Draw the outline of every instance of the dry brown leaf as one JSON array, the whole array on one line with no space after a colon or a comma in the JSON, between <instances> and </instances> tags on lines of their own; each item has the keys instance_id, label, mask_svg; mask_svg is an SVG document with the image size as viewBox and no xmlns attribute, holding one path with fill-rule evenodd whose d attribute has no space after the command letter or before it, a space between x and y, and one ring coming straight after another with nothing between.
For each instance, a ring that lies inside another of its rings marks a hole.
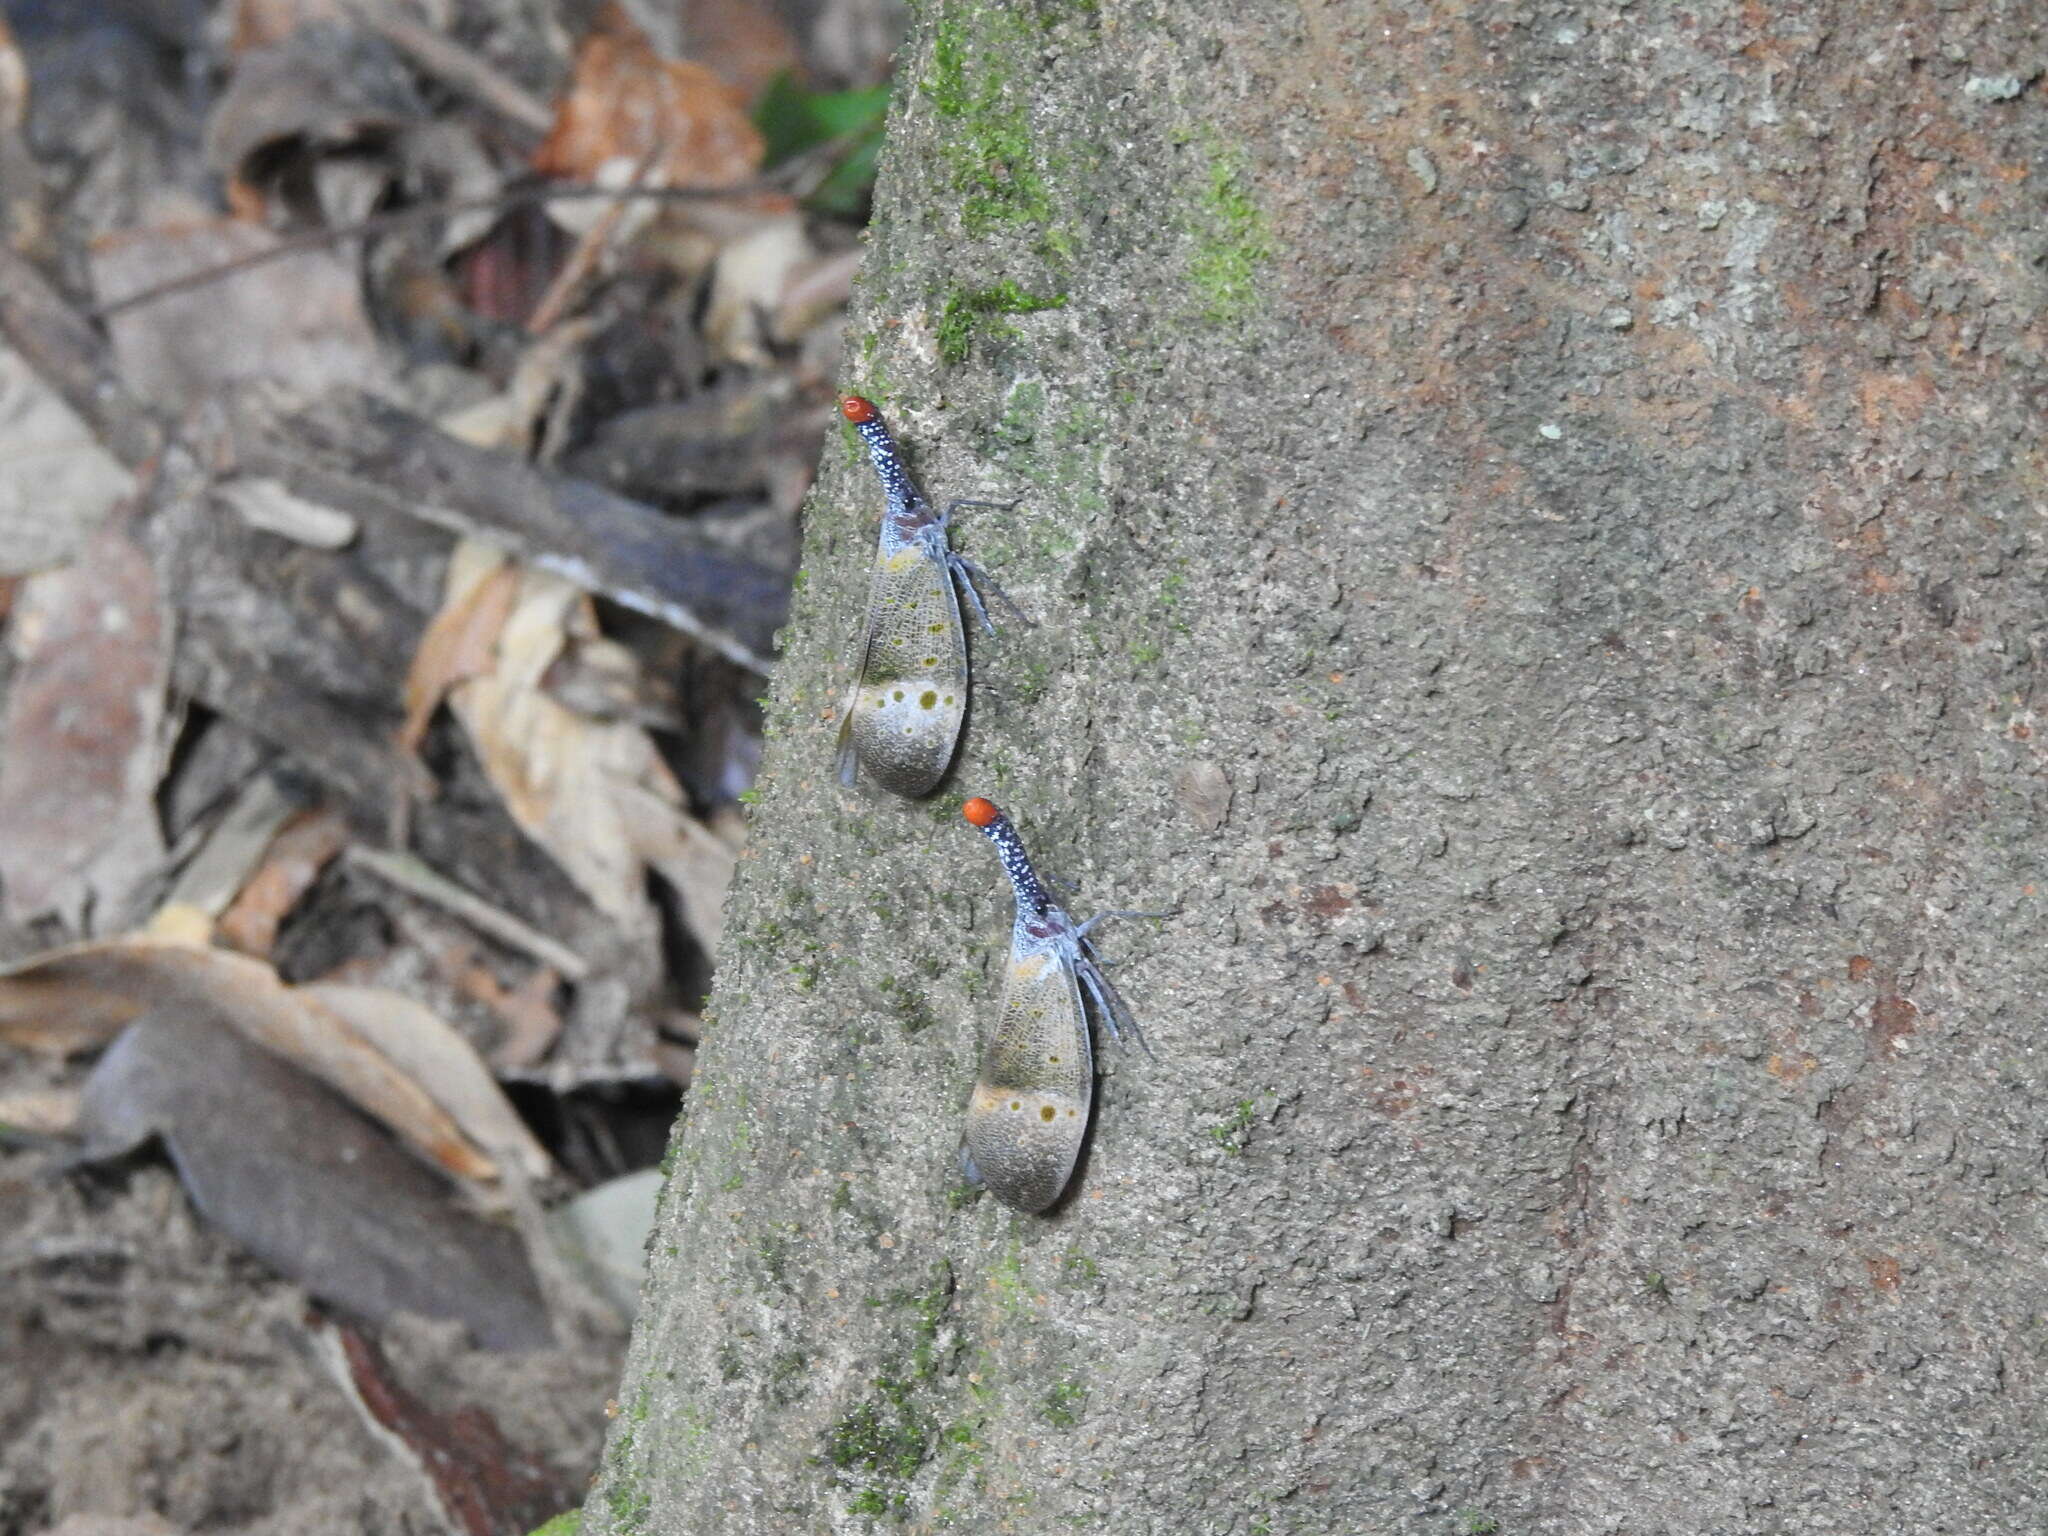
<instances>
[{"instance_id":1,"label":"dry brown leaf","mask_svg":"<svg viewBox=\"0 0 2048 1536\"><path fill-rule=\"evenodd\" d=\"M314 1349L388 1450L402 1455L436 1494L443 1529L466 1536L524 1532L554 1523L549 1517L578 1499L572 1485L548 1466L548 1458L508 1442L489 1410L472 1402L447 1413L437 1412L399 1380L370 1336L346 1325L309 1330Z\"/></svg>"},{"instance_id":2,"label":"dry brown leaf","mask_svg":"<svg viewBox=\"0 0 2048 1536\"><path fill-rule=\"evenodd\" d=\"M161 729L171 647L170 628L154 571L144 554L120 532L103 528L86 542L75 566L31 578L22 588L9 633L20 667L8 692L0 759L0 876L9 920L20 922L55 908L74 922L90 897L102 913L119 911L161 863L165 851L152 800L162 763Z\"/></svg>"},{"instance_id":3,"label":"dry brown leaf","mask_svg":"<svg viewBox=\"0 0 2048 1536\"><path fill-rule=\"evenodd\" d=\"M43 169L29 143L26 131L29 117L31 83L29 65L4 17L0 15L0 236L17 255L45 259L52 256L50 192ZM46 79L37 89L46 89L54 81Z\"/></svg>"},{"instance_id":4,"label":"dry brown leaf","mask_svg":"<svg viewBox=\"0 0 2048 1536\"><path fill-rule=\"evenodd\" d=\"M476 556L490 558L493 566L442 607L423 634L405 683L406 718L399 740L404 749L416 753L432 718L452 686L490 670L499 636L509 616L519 588L519 572L501 555L478 546Z\"/></svg>"},{"instance_id":5,"label":"dry brown leaf","mask_svg":"<svg viewBox=\"0 0 2048 1536\"><path fill-rule=\"evenodd\" d=\"M689 1087L695 1073L696 1047L685 1043L658 1038L653 1044L652 1052L656 1067L678 1087L685 1089Z\"/></svg>"},{"instance_id":6,"label":"dry brown leaf","mask_svg":"<svg viewBox=\"0 0 2048 1536\"><path fill-rule=\"evenodd\" d=\"M253 1256L351 1314L379 1321L401 1311L463 1320L486 1348L531 1349L548 1343L553 1330L519 1236L463 1207L442 1177L409 1154L330 1087L221 1022L207 1007L165 1002L136 1019L100 1058L85 1083L76 1130L82 1157L95 1162L128 1155L149 1140L159 1140L201 1216Z\"/></svg>"},{"instance_id":7,"label":"dry brown leaf","mask_svg":"<svg viewBox=\"0 0 2048 1536\"><path fill-rule=\"evenodd\" d=\"M144 929L132 938L146 942L180 945L190 948L205 948L213 941L214 917L204 906L181 900L170 900L153 913Z\"/></svg>"},{"instance_id":8,"label":"dry brown leaf","mask_svg":"<svg viewBox=\"0 0 2048 1536\"><path fill-rule=\"evenodd\" d=\"M545 1178L553 1169L549 1155L528 1130L479 1055L459 1033L428 1008L390 989L325 982L302 985L296 995L316 1010L334 1015L427 1089L470 1139L502 1162L516 1166L529 1181Z\"/></svg>"},{"instance_id":9,"label":"dry brown leaf","mask_svg":"<svg viewBox=\"0 0 2048 1536\"><path fill-rule=\"evenodd\" d=\"M14 132L20 132L27 123L30 85L28 66L4 14L0 12L0 128Z\"/></svg>"},{"instance_id":10,"label":"dry brown leaf","mask_svg":"<svg viewBox=\"0 0 2048 1536\"><path fill-rule=\"evenodd\" d=\"M524 347L504 391L445 416L438 422L443 431L477 447L508 449L550 464L559 456L559 444L581 398L588 343L601 327L595 316L564 321Z\"/></svg>"},{"instance_id":11,"label":"dry brown leaf","mask_svg":"<svg viewBox=\"0 0 2048 1536\"><path fill-rule=\"evenodd\" d=\"M0 1041L55 1054L69 1054L102 1046L149 1009L174 1006L199 1011L326 1081L437 1165L461 1177L480 1182L496 1178L497 1168L423 1088L331 1010L312 1008L281 981L268 963L231 952L149 940L131 939L59 949L0 972Z\"/></svg>"},{"instance_id":12,"label":"dry brown leaf","mask_svg":"<svg viewBox=\"0 0 2048 1536\"><path fill-rule=\"evenodd\" d=\"M682 901L684 921L709 956L714 958L722 941L724 900L736 868L737 850L698 821L678 812L676 807L660 796L637 786L624 786L619 793L619 811L640 854L676 890Z\"/></svg>"},{"instance_id":13,"label":"dry brown leaf","mask_svg":"<svg viewBox=\"0 0 2048 1536\"><path fill-rule=\"evenodd\" d=\"M792 268L776 301L770 331L775 340L786 347L800 340L848 303L862 253L858 247L821 254Z\"/></svg>"},{"instance_id":14,"label":"dry brown leaf","mask_svg":"<svg viewBox=\"0 0 2048 1536\"><path fill-rule=\"evenodd\" d=\"M261 209L264 223L321 221L331 226L355 222L375 206L399 169L393 147L430 116L413 72L386 39L352 21L301 15L276 42L244 52L210 104L202 143L208 167L229 184L234 207Z\"/></svg>"},{"instance_id":15,"label":"dry brown leaf","mask_svg":"<svg viewBox=\"0 0 2048 1536\"><path fill-rule=\"evenodd\" d=\"M721 188L749 180L762 161L766 143L747 116L744 96L702 65L663 58L617 4L606 4L581 47L568 88L557 105L555 127L534 157L534 168L543 174L578 181L599 181L648 168L641 179L656 186Z\"/></svg>"},{"instance_id":16,"label":"dry brown leaf","mask_svg":"<svg viewBox=\"0 0 2048 1536\"><path fill-rule=\"evenodd\" d=\"M224 913L263 862L276 836L304 810L270 773L257 772L229 791L226 805L213 820L147 927L157 936L167 936L163 925L187 923L175 910L188 908L201 919L196 944L211 942L212 920ZM209 766L187 757L179 790L198 789L197 776L210 773Z\"/></svg>"},{"instance_id":17,"label":"dry brown leaf","mask_svg":"<svg viewBox=\"0 0 2048 1536\"><path fill-rule=\"evenodd\" d=\"M645 920L644 870L652 863L685 891L685 919L708 954L716 949L724 883L730 878L730 853L686 811L681 790L644 730L628 721L591 719L564 706L546 690L547 673L571 634L594 640L598 634L592 603L576 587L548 573L525 571L512 612L500 634L494 670L456 685L448 697L508 812L604 913L622 921ZM464 596L451 571L451 603Z\"/></svg>"},{"instance_id":18,"label":"dry brown leaf","mask_svg":"<svg viewBox=\"0 0 2048 1536\"><path fill-rule=\"evenodd\" d=\"M689 0L683 19L684 33L682 53L712 69L722 79L734 86L745 100L752 102L781 74L801 70L802 62L794 36L771 7L752 0Z\"/></svg>"},{"instance_id":19,"label":"dry brown leaf","mask_svg":"<svg viewBox=\"0 0 2048 1536\"><path fill-rule=\"evenodd\" d=\"M330 810L303 812L282 828L271 842L260 865L219 919L217 931L223 945L256 956L268 956L281 923L350 840L345 821Z\"/></svg>"}]
</instances>

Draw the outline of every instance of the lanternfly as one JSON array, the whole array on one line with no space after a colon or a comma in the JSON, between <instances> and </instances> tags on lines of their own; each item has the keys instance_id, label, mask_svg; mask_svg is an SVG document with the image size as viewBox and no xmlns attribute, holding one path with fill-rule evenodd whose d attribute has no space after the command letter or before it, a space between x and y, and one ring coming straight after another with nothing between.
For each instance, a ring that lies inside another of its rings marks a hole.
<instances>
[{"instance_id":1,"label":"lanternfly","mask_svg":"<svg viewBox=\"0 0 2048 1536\"><path fill-rule=\"evenodd\" d=\"M887 500L872 578L867 630L857 678L840 733L838 767L841 781L851 786L862 767L882 786L905 797L920 797L932 791L953 757L965 713L970 674L955 581L965 590L985 631L994 634L977 582L1002 599L1003 594L979 567L950 549L946 529L953 511L963 507L998 507L1010 504L956 500L936 510L916 485L876 407L864 397L847 396L840 410L863 439Z\"/></svg>"},{"instance_id":2,"label":"lanternfly","mask_svg":"<svg viewBox=\"0 0 2048 1536\"><path fill-rule=\"evenodd\" d=\"M1093 1090L1093 1058L1082 998L1084 988L1113 1040L1145 1042L1127 1006L1104 972L1088 931L1107 917L1161 916L1165 913L1109 912L1076 924L1054 903L1036 875L1011 822L991 801L977 797L963 805L963 816L993 842L1016 897L1016 913L1000 1018L985 1050L968 1111L964 1141L972 1174L1006 1204L1025 1212L1042 1211L1057 1199L1069 1180L1086 1131Z\"/></svg>"}]
</instances>

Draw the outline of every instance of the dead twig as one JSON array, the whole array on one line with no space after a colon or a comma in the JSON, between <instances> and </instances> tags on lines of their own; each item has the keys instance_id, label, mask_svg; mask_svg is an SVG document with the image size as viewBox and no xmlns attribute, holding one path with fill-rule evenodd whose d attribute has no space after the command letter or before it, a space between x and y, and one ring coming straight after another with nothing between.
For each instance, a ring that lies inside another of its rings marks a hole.
<instances>
[{"instance_id":1,"label":"dead twig","mask_svg":"<svg viewBox=\"0 0 2048 1536\"><path fill-rule=\"evenodd\" d=\"M479 931L552 967L558 974L573 982L587 977L591 968L579 954L440 874L412 855L375 849L362 844L351 844L343 853L344 860L408 894L446 910Z\"/></svg>"},{"instance_id":2,"label":"dead twig","mask_svg":"<svg viewBox=\"0 0 2048 1536\"><path fill-rule=\"evenodd\" d=\"M511 454L468 445L366 392L338 389L308 408L281 407L261 391L246 391L232 402L227 460L245 472L275 477L304 499L366 517L407 519L501 547L528 563L689 634L727 658L765 675L776 629L788 612L787 576L721 547L690 524L592 483L547 472Z\"/></svg>"},{"instance_id":3,"label":"dead twig","mask_svg":"<svg viewBox=\"0 0 2048 1536\"><path fill-rule=\"evenodd\" d=\"M87 422L113 455L132 470L150 459L162 444L163 432L144 405L119 382L112 367L105 338L28 259L0 245L0 330L31 367Z\"/></svg>"},{"instance_id":4,"label":"dead twig","mask_svg":"<svg viewBox=\"0 0 2048 1536\"><path fill-rule=\"evenodd\" d=\"M778 180L758 180L725 188L611 187L588 184L531 185L484 197L436 200L373 214L353 223L284 237L274 246L180 276L82 310L84 317L103 321L122 312L216 283L244 271L300 252L325 248L354 239L370 238L470 212L505 211L532 204L600 198L635 199L707 203L781 192Z\"/></svg>"},{"instance_id":5,"label":"dead twig","mask_svg":"<svg viewBox=\"0 0 2048 1536\"><path fill-rule=\"evenodd\" d=\"M597 223L586 231L529 316L526 326L529 335L542 336L552 329L614 240L629 205L626 195L644 186L664 149L657 135L657 141L640 160L621 196L604 209Z\"/></svg>"},{"instance_id":6,"label":"dead twig","mask_svg":"<svg viewBox=\"0 0 2048 1536\"><path fill-rule=\"evenodd\" d=\"M508 120L542 135L553 127L554 110L487 61L438 32L365 0L351 0L347 7L357 20L408 56L421 69L475 99Z\"/></svg>"}]
</instances>

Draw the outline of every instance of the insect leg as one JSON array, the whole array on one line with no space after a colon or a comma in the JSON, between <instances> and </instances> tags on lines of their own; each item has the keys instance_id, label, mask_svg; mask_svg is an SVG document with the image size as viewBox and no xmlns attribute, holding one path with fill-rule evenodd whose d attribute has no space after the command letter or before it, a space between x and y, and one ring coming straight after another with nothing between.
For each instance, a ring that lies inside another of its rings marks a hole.
<instances>
[{"instance_id":1,"label":"insect leg","mask_svg":"<svg viewBox=\"0 0 2048 1536\"><path fill-rule=\"evenodd\" d=\"M975 588L983 587L993 596L1025 627L1036 627L1036 623L979 563L949 550L948 563L965 587L985 627L989 627L983 600Z\"/></svg>"},{"instance_id":2,"label":"insect leg","mask_svg":"<svg viewBox=\"0 0 2048 1536\"><path fill-rule=\"evenodd\" d=\"M852 788L857 784L858 766L857 751L852 732L852 707L850 703L837 738L836 769L839 780L844 787Z\"/></svg>"},{"instance_id":3,"label":"insect leg","mask_svg":"<svg viewBox=\"0 0 2048 1536\"><path fill-rule=\"evenodd\" d=\"M970 572L969 563L959 556L948 551L946 562L949 570L965 592L983 630L990 635L995 635L997 631L989 618L984 601Z\"/></svg>"},{"instance_id":4,"label":"insect leg","mask_svg":"<svg viewBox=\"0 0 2048 1536\"><path fill-rule=\"evenodd\" d=\"M1159 911L1117 910L1107 911L1096 914L1075 927L1075 937L1082 940L1095 925L1104 920L1114 918L1163 918L1177 914L1179 909L1157 910Z\"/></svg>"},{"instance_id":5,"label":"insect leg","mask_svg":"<svg viewBox=\"0 0 2048 1536\"><path fill-rule=\"evenodd\" d=\"M1095 1002L1098 1013L1114 1042L1124 1047L1126 1033L1142 1047L1148 1056L1153 1054L1148 1041L1120 994L1100 968L1096 960L1085 954L1077 954L1074 967L1077 978Z\"/></svg>"},{"instance_id":6,"label":"insect leg","mask_svg":"<svg viewBox=\"0 0 2048 1536\"><path fill-rule=\"evenodd\" d=\"M948 544L944 559L966 590L985 629L995 633L988 620L982 597L977 588L984 588L995 597L1024 625L1031 628L1035 623L980 564L952 550ZM942 534L949 529L952 513L961 508L1009 510L1020 504L1017 500L1004 502L970 499L956 499L945 504L936 514L936 524Z\"/></svg>"}]
</instances>

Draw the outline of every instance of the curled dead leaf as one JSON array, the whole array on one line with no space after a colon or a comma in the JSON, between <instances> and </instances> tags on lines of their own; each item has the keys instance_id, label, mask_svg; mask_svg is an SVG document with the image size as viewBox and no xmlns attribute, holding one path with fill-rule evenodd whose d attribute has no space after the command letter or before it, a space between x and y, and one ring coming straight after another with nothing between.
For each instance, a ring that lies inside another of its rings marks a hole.
<instances>
[{"instance_id":1,"label":"curled dead leaf","mask_svg":"<svg viewBox=\"0 0 2048 1536\"><path fill-rule=\"evenodd\" d=\"M599 909L622 921L643 921L647 913L645 871L654 866L683 893L685 921L708 955L715 952L721 933L721 907L733 867L731 851L688 813L680 787L643 728L625 719L594 719L564 705L547 687L550 671L572 635L587 641L599 638L593 605L576 587L546 572L521 571L516 599L498 636L492 670L454 684L448 698L509 814L562 868ZM482 579L451 570L450 607L468 600L458 581Z\"/></svg>"},{"instance_id":2,"label":"curled dead leaf","mask_svg":"<svg viewBox=\"0 0 2048 1536\"><path fill-rule=\"evenodd\" d=\"M349 844L346 822L331 810L301 813L277 833L264 854L263 862L246 881L218 922L218 934L225 945L254 956L268 956L279 927L332 860Z\"/></svg>"},{"instance_id":3,"label":"curled dead leaf","mask_svg":"<svg viewBox=\"0 0 2048 1536\"><path fill-rule=\"evenodd\" d=\"M700 64L663 58L619 4L606 4L579 50L570 84L557 104L555 127L534 157L534 169L552 177L597 182L646 169L645 182L674 188L731 186L749 179L763 160L766 143L747 115L743 95Z\"/></svg>"},{"instance_id":4,"label":"curled dead leaf","mask_svg":"<svg viewBox=\"0 0 2048 1536\"><path fill-rule=\"evenodd\" d=\"M156 941L131 939L56 950L0 972L0 1041L53 1054L71 1054L104 1046L150 1008L175 1007L229 1029L319 1077L388 1126L427 1160L457 1176L484 1183L497 1177L498 1167L427 1090L333 1010L309 1005L263 961L230 952Z\"/></svg>"},{"instance_id":5,"label":"curled dead leaf","mask_svg":"<svg viewBox=\"0 0 2048 1536\"><path fill-rule=\"evenodd\" d=\"M453 686L490 670L498 641L519 589L519 571L498 552L467 540L456 557L481 562L484 568L479 575L462 574L459 595L453 596L428 625L409 669L405 685L406 720L400 735L403 748L416 753L434 714ZM451 587L459 585L451 566Z\"/></svg>"},{"instance_id":6,"label":"curled dead leaf","mask_svg":"<svg viewBox=\"0 0 2048 1536\"><path fill-rule=\"evenodd\" d=\"M495 1159L516 1165L527 1180L538 1181L552 1173L552 1160L521 1119L474 1048L433 1010L386 988L320 982L296 988L296 996L314 1010L336 1018L419 1083L430 1085L433 1098L456 1121L466 1136Z\"/></svg>"}]
</instances>

